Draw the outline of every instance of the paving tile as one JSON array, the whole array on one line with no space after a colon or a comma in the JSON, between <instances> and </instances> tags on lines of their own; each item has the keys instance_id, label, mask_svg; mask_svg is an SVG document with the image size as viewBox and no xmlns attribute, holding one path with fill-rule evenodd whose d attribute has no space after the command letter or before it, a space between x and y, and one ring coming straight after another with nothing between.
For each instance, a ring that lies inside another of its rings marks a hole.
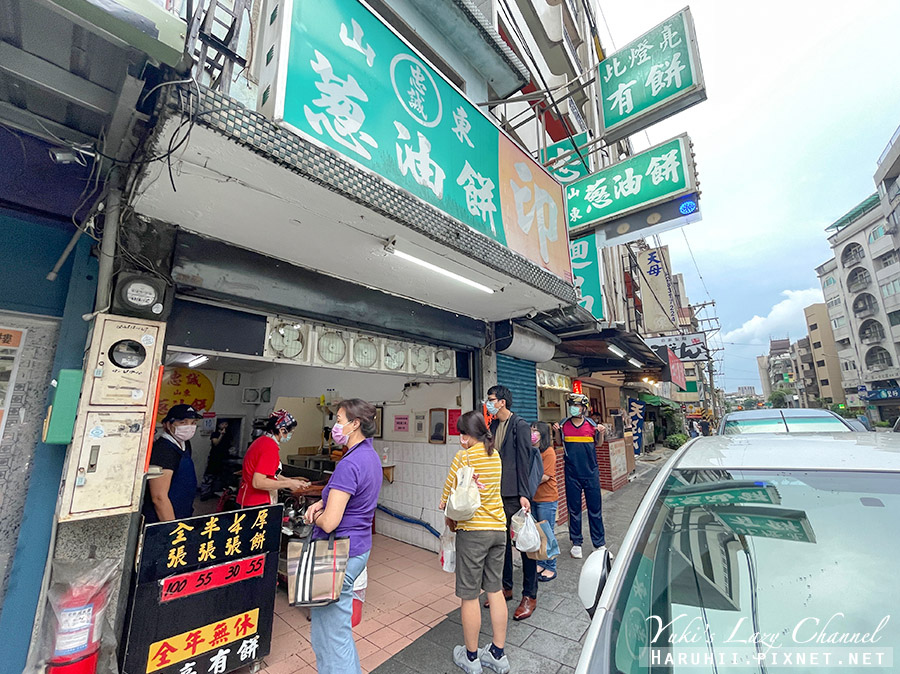
<instances>
[{"instance_id":1,"label":"paving tile","mask_svg":"<svg viewBox=\"0 0 900 674\"><path fill-rule=\"evenodd\" d=\"M369 671L369 674L419 674L419 670L412 669L401 663L395 659L392 659L391 661L384 664ZM362 666L365 672L365 665Z\"/></svg>"},{"instance_id":2,"label":"paving tile","mask_svg":"<svg viewBox=\"0 0 900 674\"><path fill-rule=\"evenodd\" d=\"M381 651L369 656L361 661L361 666L370 672L387 672L391 674L406 674L406 672L417 672L417 670L410 669L402 663L396 662L392 662L387 665L381 666L391 657L387 652Z\"/></svg>"},{"instance_id":3,"label":"paving tile","mask_svg":"<svg viewBox=\"0 0 900 674\"><path fill-rule=\"evenodd\" d=\"M446 614L428 607L422 607L422 608L410 614L412 618L423 624L430 624L436 620L445 618Z\"/></svg>"},{"instance_id":4,"label":"paving tile","mask_svg":"<svg viewBox=\"0 0 900 674\"><path fill-rule=\"evenodd\" d=\"M291 607L286 611L278 616L295 631L299 631L310 623L308 609Z\"/></svg>"},{"instance_id":5,"label":"paving tile","mask_svg":"<svg viewBox=\"0 0 900 674\"><path fill-rule=\"evenodd\" d=\"M567 666L563 665L559 670L557 674L574 674L576 670L572 667Z\"/></svg>"},{"instance_id":6,"label":"paving tile","mask_svg":"<svg viewBox=\"0 0 900 674\"><path fill-rule=\"evenodd\" d=\"M511 645L520 646L535 631L535 627L527 621L514 621L510 620L507 624L507 628L506 643ZM492 635L492 628L489 616L483 616L480 633L489 639Z\"/></svg>"},{"instance_id":7,"label":"paving tile","mask_svg":"<svg viewBox=\"0 0 900 674\"><path fill-rule=\"evenodd\" d=\"M291 608L288 602L286 593L281 592L277 590L275 601L275 614L278 615L287 610L291 609Z\"/></svg>"},{"instance_id":8,"label":"paving tile","mask_svg":"<svg viewBox=\"0 0 900 674\"><path fill-rule=\"evenodd\" d=\"M271 634L273 638L289 632L293 632L293 628L285 621L281 619L277 614L273 618L273 625Z\"/></svg>"},{"instance_id":9,"label":"paving tile","mask_svg":"<svg viewBox=\"0 0 900 674\"><path fill-rule=\"evenodd\" d=\"M380 622L373 620L364 620L352 630L357 637L364 638L373 632L384 626Z\"/></svg>"},{"instance_id":10,"label":"paving tile","mask_svg":"<svg viewBox=\"0 0 900 674\"><path fill-rule=\"evenodd\" d=\"M390 627L405 637L409 637L412 633L417 631L425 625L411 616L406 616L391 624Z\"/></svg>"},{"instance_id":11,"label":"paving tile","mask_svg":"<svg viewBox=\"0 0 900 674\"><path fill-rule=\"evenodd\" d=\"M520 645L523 649L551 659L561 664L573 666L577 664L582 648L579 642L564 638L543 630L537 629Z\"/></svg>"},{"instance_id":12,"label":"paving tile","mask_svg":"<svg viewBox=\"0 0 900 674\"><path fill-rule=\"evenodd\" d=\"M269 654L265 656L265 660L268 666L286 659L291 656L296 654L298 650L304 647L309 648L309 643L298 643L298 638L296 633L292 631L291 632L272 638L270 650Z\"/></svg>"},{"instance_id":13,"label":"paving tile","mask_svg":"<svg viewBox=\"0 0 900 674\"><path fill-rule=\"evenodd\" d=\"M380 648L384 648L395 641L402 636L390 627L382 627L381 629L374 632L367 637L367 639Z\"/></svg>"},{"instance_id":14,"label":"paving tile","mask_svg":"<svg viewBox=\"0 0 900 674\"><path fill-rule=\"evenodd\" d=\"M529 620L534 627L579 642L589 627L589 623L585 615L584 619L568 616L553 612L546 611L542 612L535 612L534 616Z\"/></svg>"},{"instance_id":15,"label":"paving tile","mask_svg":"<svg viewBox=\"0 0 900 674\"><path fill-rule=\"evenodd\" d=\"M540 586L537 595L539 609L540 608L555 611L561 604L572 601L570 597L551 591L546 591Z\"/></svg>"},{"instance_id":16,"label":"paving tile","mask_svg":"<svg viewBox=\"0 0 900 674\"><path fill-rule=\"evenodd\" d=\"M265 674L290 674L306 666L306 662L296 655L290 655L290 656L268 665L268 657L266 658L267 666L262 672Z\"/></svg>"},{"instance_id":17,"label":"paving tile","mask_svg":"<svg viewBox=\"0 0 900 674\"><path fill-rule=\"evenodd\" d=\"M366 639L356 639L356 646L358 655L361 660L383 649Z\"/></svg>"},{"instance_id":18,"label":"paving tile","mask_svg":"<svg viewBox=\"0 0 900 674\"><path fill-rule=\"evenodd\" d=\"M541 655L536 654L513 645L509 645L504 649L510 661L511 670L519 674L556 674L561 667L560 663Z\"/></svg>"},{"instance_id":19,"label":"paving tile","mask_svg":"<svg viewBox=\"0 0 900 674\"><path fill-rule=\"evenodd\" d=\"M452 650L454 645L461 643L462 639L461 631L457 632L453 640L441 642L431 640L427 638L434 630L412 643L391 659L391 664L397 661L416 672L427 672L438 673L450 671L448 665L452 668ZM384 670L388 673L392 670Z\"/></svg>"}]
</instances>

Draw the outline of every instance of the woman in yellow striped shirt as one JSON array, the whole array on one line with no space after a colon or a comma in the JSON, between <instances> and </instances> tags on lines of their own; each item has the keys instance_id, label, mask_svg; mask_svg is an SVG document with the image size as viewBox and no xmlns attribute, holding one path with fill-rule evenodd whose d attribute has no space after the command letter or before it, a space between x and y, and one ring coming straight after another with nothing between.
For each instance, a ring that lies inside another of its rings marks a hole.
<instances>
[{"instance_id":1,"label":"woman in yellow striped shirt","mask_svg":"<svg viewBox=\"0 0 900 674\"><path fill-rule=\"evenodd\" d=\"M440 509L444 509L451 492L457 485L457 471L467 465L473 467L481 498L481 505L470 520L463 522L446 521L456 532L456 594L461 600L461 615L465 645L455 646L453 662L468 674L479 674L486 667L500 674L507 674L510 670L508 659L504 652L508 616L506 604L502 597L502 575L506 544L506 519L500 492L502 465L500 456L494 449L492 436L479 412L471 411L461 416L457 425L462 448L455 456L443 490ZM479 651L478 640L481 624L480 594L482 589L489 597L493 642Z\"/></svg>"}]
</instances>

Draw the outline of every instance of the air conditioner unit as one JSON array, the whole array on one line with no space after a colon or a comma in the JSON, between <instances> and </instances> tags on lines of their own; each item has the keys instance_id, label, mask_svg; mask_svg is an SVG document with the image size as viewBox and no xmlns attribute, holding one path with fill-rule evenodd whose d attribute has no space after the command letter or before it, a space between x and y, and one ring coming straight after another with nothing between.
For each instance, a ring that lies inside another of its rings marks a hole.
<instances>
[{"instance_id":1,"label":"air conditioner unit","mask_svg":"<svg viewBox=\"0 0 900 674\"><path fill-rule=\"evenodd\" d=\"M269 318L264 354L269 357L301 364L310 364L314 347L312 343L311 326L293 319L275 316Z\"/></svg>"},{"instance_id":2,"label":"air conditioner unit","mask_svg":"<svg viewBox=\"0 0 900 674\"><path fill-rule=\"evenodd\" d=\"M367 335L360 334L353 337L351 344L350 363L352 367L364 370L376 370L381 369L382 355L382 339Z\"/></svg>"}]
</instances>

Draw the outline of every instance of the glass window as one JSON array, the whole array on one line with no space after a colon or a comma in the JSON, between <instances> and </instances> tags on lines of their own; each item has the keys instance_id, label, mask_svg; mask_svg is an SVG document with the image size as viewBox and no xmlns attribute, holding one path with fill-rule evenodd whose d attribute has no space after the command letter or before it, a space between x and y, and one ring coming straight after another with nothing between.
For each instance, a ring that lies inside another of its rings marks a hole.
<instances>
[{"instance_id":1,"label":"glass window","mask_svg":"<svg viewBox=\"0 0 900 674\"><path fill-rule=\"evenodd\" d=\"M819 367L824 367L826 363L825 362L824 360L820 360L816 362L816 366Z\"/></svg>"},{"instance_id":2,"label":"glass window","mask_svg":"<svg viewBox=\"0 0 900 674\"><path fill-rule=\"evenodd\" d=\"M824 379L820 380L820 385L824 386L828 386L829 384L829 380L827 379Z\"/></svg>"},{"instance_id":3,"label":"glass window","mask_svg":"<svg viewBox=\"0 0 900 674\"><path fill-rule=\"evenodd\" d=\"M870 232L868 239L871 244L885 235L885 229L883 225L879 225Z\"/></svg>"},{"instance_id":4,"label":"glass window","mask_svg":"<svg viewBox=\"0 0 900 674\"><path fill-rule=\"evenodd\" d=\"M825 288L835 284L836 280L832 277L830 276L825 279L824 284Z\"/></svg>"},{"instance_id":5,"label":"glass window","mask_svg":"<svg viewBox=\"0 0 900 674\"><path fill-rule=\"evenodd\" d=\"M837 297L827 301L827 306L830 308L841 306L842 302L840 297Z\"/></svg>"},{"instance_id":6,"label":"glass window","mask_svg":"<svg viewBox=\"0 0 900 674\"><path fill-rule=\"evenodd\" d=\"M843 327L846 323L846 319L843 315L835 318L831 321L833 328L838 328ZM821 346L821 344L818 345Z\"/></svg>"},{"instance_id":7,"label":"glass window","mask_svg":"<svg viewBox=\"0 0 900 674\"><path fill-rule=\"evenodd\" d=\"M881 268L884 268L897 263L899 259L896 251L890 251L890 252L878 258Z\"/></svg>"},{"instance_id":8,"label":"glass window","mask_svg":"<svg viewBox=\"0 0 900 674\"><path fill-rule=\"evenodd\" d=\"M896 325L900 325L900 311L896 311L888 313L888 317L890 321L890 325L894 326Z\"/></svg>"},{"instance_id":9,"label":"glass window","mask_svg":"<svg viewBox=\"0 0 900 674\"><path fill-rule=\"evenodd\" d=\"M814 331L818 329L817 323L813 323L808 326L808 328L810 332Z\"/></svg>"},{"instance_id":10,"label":"glass window","mask_svg":"<svg viewBox=\"0 0 900 674\"><path fill-rule=\"evenodd\" d=\"M771 650L763 643L754 646L753 634L776 637L780 646L812 652L830 645L848 654L863 644L814 642L818 631L831 616L840 613L840 627L826 630L843 634L869 634L897 608L893 593L884 590L896 585L894 561L900 554L900 537L883 535L895 528L900 512L900 486L892 474L863 472L746 470L676 470L669 478L637 540L637 549L625 562L621 585L615 589L608 630L603 630L594 648L593 670L630 674L657 672L702 672L713 673L764 671L755 658ZM835 657L823 665L821 654L815 666L796 669L834 674L850 671ZM879 643L865 645L891 649L897 646L897 634L887 622ZM754 662L730 666L735 648ZM686 667L653 662L670 654L676 663L686 656ZM743 493L755 500L751 503L732 501ZM849 553L862 550L871 555Z\"/></svg>"}]
</instances>

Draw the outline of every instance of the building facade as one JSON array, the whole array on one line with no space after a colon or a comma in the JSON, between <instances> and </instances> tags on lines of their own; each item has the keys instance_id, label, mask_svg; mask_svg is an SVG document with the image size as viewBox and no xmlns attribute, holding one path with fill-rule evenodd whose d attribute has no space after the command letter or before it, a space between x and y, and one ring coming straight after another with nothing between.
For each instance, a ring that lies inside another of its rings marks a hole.
<instances>
[{"instance_id":1,"label":"building facade","mask_svg":"<svg viewBox=\"0 0 900 674\"><path fill-rule=\"evenodd\" d=\"M828 241L836 257L817 268L825 299L825 303L834 338L845 399L856 402L852 396L861 395L859 409L873 390L890 390L896 388L900 372L900 350L900 258L897 251L899 240L897 226L887 223L878 195L872 195L830 226ZM871 399L869 412L877 420L889 420L900 415L900 409L889 395L885 398Z\"/></svg>"},{"instance_id":2,"label":"building facade","mask_svg":"<svg viewBox=\"0 0 900 674\"><path fill-rule=\"evenodd\" d=\"M828 407L835 404L844 406L847 402L842 379L841 361L838 354L831 321L826 303L817 303L804 308L809 341L814 368L814 376L818 389L818 395L823 406Z\"/></svg>"}]
</instances>

